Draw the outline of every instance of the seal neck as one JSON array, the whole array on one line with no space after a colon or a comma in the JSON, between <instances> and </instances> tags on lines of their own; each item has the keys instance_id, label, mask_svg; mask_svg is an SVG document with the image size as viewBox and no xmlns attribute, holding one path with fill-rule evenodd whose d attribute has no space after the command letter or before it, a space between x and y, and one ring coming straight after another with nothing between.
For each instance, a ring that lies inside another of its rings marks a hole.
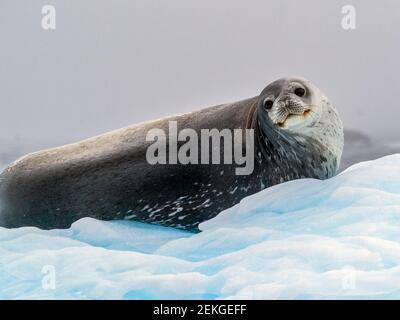
<instances>
[{"instance_id":1,"label":"seal neck","mask_svg":"<svg viewBox=\"0 0 400 320\"><path fill-rule=\"evenodd\" d=\"M281 176L285 177L285 180L289 180L308 177L322 179L329 178L335 174L337 166L334 155L319 141L311 137L280 129L274 125L266 113L258 106L254 113L252 127L255 131L255 155L261 167L267 166L272 162L276 164L276 168L281 171Z\"/></svg>"}]
</instances>

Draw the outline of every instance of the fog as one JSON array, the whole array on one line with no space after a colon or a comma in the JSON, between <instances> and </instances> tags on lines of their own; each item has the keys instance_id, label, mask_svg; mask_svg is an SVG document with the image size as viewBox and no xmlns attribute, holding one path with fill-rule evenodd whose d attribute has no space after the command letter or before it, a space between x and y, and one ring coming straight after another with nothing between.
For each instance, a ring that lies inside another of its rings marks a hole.
<instances>
[{"instance_id":1,"label":"fog","mask_svg":"<svg viewBox=\"0 0 400 320\"><path fill-rule=\"evenodd\" d=\"M74 141L142 121L254 96L273 79L289 75L300 75L309 79L322 89L338 108L346 129L361 131L374 139L397 140L399 131L398 127L400 82L397 77L400 72L399 54L400 1L351 1L356 9L356 30L344 30L341 26L343 1L323 1L314 0L292 1L252 1L212 0L196 1L178 0L160 1L146 0L124 1L87 0L51 1L26 1L0 0L0 141L3 146L28 146L32 149ZM47 3L56 8L56 30L44 30L41 25L41 9Z\"/></svg>"}]
</instances>

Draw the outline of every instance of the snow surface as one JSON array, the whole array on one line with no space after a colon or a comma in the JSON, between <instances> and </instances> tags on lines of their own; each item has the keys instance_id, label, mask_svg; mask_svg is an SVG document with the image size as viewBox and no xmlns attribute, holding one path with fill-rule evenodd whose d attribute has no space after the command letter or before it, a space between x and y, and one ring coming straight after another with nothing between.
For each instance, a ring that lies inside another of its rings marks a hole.
<instances>
[{"instance_id":1,"label":"snow surface","mask_svg":"<svg viewBox=\"0 0 400 320\"><path fill-rule=\"evenodd\" d=\"M309 179L293 181L270 188L245 199L239 204L201 225L202 233L192 234L172 229L132 222L105 222L87 218L77 221L70 229L45 231L29 227L9 230L0 227L0 298L145 299L303 299L400 298L400 154L353 166L334 178L324 181ZM49 265L55 273L55 289L48 288L47 284Z\"/></svg>"}]
</instances>

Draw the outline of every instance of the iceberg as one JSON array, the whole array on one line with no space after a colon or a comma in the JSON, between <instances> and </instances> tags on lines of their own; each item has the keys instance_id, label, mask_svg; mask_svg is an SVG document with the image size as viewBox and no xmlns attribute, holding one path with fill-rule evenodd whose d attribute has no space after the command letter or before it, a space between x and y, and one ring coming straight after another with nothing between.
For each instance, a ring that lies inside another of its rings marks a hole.
<instances>
[{"instance_id":1,"label":"iceberg","mask_svg":"<svg viewBox=\"0 0 400 320\"><path fill-rule=\"evenodd\" d=\"M7 299L356 299L400 299L400 153L373 161L356 164L329 180L302 179L277 185L244 199L238 204L199 226L202 232L195 234L169 228L128 221L100 221L89 218L80 219L68 229L46 231L31 227L12 229L0 228L0 299Z\"/></svg>"}]
</instances>

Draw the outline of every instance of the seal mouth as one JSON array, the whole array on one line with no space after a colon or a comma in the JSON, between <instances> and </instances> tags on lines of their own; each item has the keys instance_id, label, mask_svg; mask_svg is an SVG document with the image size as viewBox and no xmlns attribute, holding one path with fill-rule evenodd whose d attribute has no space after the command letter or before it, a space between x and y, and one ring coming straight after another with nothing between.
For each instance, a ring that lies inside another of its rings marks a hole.
<instances>
[{"instance_id":1,"label":"seal mouth","mask_svg":"<svg viewBox=\"0 0 400 320\"><path fill-rule=\"evenodd\" d=\"M310 107L305 107L304 111L302 112L293 112L288 114L285 118L280 121L276 123L280 128L285 129L296 125L301 123L305 120L311 116L312 111Z\"/></svg>"}]
</instances>

